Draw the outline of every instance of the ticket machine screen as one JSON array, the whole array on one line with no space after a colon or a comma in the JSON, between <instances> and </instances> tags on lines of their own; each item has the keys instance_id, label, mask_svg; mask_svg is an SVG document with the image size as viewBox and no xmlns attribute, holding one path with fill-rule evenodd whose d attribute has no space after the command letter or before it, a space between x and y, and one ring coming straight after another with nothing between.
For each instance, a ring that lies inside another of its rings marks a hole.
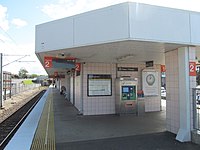
<instances>
[{"instance_id":1,"label":"ticket machine screen","mask_svg":"<svg viewBox=\"0 0 200 150\"><path fill-rule=\"evenodd\" d=\"M129 92L129 88L127 87L123 87L122 90L123 93L128 93Z\"/></svg>"},{"instance_id":2,"label":"ticket machine screen","mask_svg":"<svg viewBox=\"0 0 200 150\"><path fill-rule=\"evenodd\" d=\"M136 86L132 85L134 86L122 86L122 100L136 100Z\"/></svg>"}]
</instances>

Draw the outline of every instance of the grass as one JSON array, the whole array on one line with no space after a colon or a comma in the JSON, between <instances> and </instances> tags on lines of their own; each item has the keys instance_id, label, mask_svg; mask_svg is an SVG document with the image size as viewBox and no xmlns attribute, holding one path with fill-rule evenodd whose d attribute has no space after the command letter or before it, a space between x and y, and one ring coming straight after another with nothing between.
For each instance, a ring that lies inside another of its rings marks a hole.
<instances>
[{"instance_id":1,"label":"grass","mask_svg":"<svg viewBox=\"0 0 200 150\"><path fill-rule=\"evenodd\" d=\"M23 80L24 85L29 85L33 84L32 80Z\"/></svg>"}]
</instances>

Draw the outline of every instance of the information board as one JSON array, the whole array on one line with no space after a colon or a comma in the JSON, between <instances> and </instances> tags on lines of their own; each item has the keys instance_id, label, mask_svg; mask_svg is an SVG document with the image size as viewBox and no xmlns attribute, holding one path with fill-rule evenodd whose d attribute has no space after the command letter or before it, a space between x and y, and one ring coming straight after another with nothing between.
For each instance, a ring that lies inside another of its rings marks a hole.
<instances>
[{"instance_id":1,"label":"information board","mask_svg":"<svg viewBox=\"0 0 200 150\"><path fill-rule=\"evenodd\" d=\"M89 74L88 76L88 80L87 95L90 96L111 96L112 94L112 80L111 75L94 74Z\"/></svg>"},{"instance_id":2,"label":"information board","mask_svg":"<svg viewBox=\"0 0 200 150\"><path fill-rule=\"evenodd\" d=\"M144 96L154 96L159 95L159 81L158 72L153 70L148 70L150 71L143 71L142 74L142 80L143 86Z\"/></svg>"}]
</instances>

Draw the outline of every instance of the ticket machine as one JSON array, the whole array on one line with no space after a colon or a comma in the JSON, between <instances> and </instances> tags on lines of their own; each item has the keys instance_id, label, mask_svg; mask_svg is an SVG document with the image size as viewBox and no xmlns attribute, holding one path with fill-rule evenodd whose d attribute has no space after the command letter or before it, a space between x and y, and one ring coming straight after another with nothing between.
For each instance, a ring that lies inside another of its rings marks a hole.
<instances>
[{"instance_id":1,"label":"ticket machine","mask_svg":"<svg viewBox=\"0 0 200 150\"><path fill-rule=\"evenodd\" d=\"M115 102L116 114L136 113L137 113L137 79L129 78L117 78L116 81L116 100Z\"/></svg>"}]
</instances>

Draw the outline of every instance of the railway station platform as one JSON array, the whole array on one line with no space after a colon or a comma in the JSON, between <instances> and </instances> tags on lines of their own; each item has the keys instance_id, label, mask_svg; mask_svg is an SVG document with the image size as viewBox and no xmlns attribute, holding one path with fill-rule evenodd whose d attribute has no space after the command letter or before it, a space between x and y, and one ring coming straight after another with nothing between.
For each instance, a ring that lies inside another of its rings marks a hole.
<instances>
[{"instance_id":1,"label":"railway station platform","mask_svg":"<svg viewBox=\"0 0 200 150\"><path fill-rule=\"evenodd\" d=\"M6 147L6 150L20 149L27 150L31 149L34 150L55 150L53 149L62 150L111 150L109 149L118 150L152 150L159 149L182 150L186 149L195 150L199 150L200 146L189 142L185 143L181 143L175 140L175 135L166 131L165 124L166 117L165 111L149 113L140 116L132 115L124 115L120 116L114 115L85 116L80 115L76 108L67 100L61 95L57 89L50 87L43 96L13 137Z\"/></svg>"}]
</instances>

